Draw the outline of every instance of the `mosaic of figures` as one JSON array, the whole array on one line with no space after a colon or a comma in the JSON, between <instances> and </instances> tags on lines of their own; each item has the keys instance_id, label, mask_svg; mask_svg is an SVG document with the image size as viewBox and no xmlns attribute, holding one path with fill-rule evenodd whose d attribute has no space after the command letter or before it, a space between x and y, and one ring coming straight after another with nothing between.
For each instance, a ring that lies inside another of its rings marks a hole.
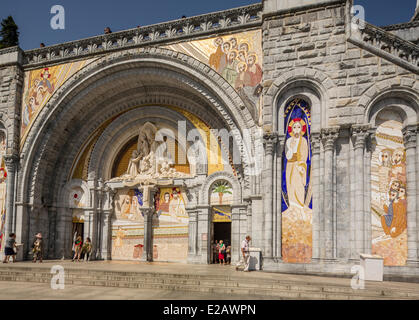
<instances>
[{"instance_id":1,"label":"mosaic of figures","mask_svg":"<svg viewBox=\"0 0 419 320\"><path fill-rule=\"evenodd\" d=\"M88 64L94 60L92 59L88 60L71 63L40 69L29 71L25 73L25 84L23 96L21 130L21 145L22 145L32 124L36 118L36 117L57 89L69 78Z\"/></svg>"},{"instance_id":2,"label":"mosaic of figures","mask_svg":"<svg viewBox=\"0 0 419 320\"><path fill-rule=\"evenodd\" d=\"M6 154L6 136L4 132L0 130L0 249L3 249L3 241L5 238L4 233L5 229L6 211L6 193L7 173L4 158Z\"/></svg>"},{"instance_id":3,"label":"mosaic of figures","mask_svg":"<svg viewBox=\"0 0 419 320\"><path fill-rule=\"evenodd\" d=\"M257 30L225 36L165 46L169 49L187 54L208 65L218 72L237 91L241 97L259 108L259 119L261 116L261 111L260 96L262 91L261 84L263 74L262 69L262 43L260 30Z\"/></svg>"},{"instance_id":4,"label":"mosaic of figures","mask_svg":"<svg viewBox=\"0 0 419 320\"><path fill-rule=\"evenodd\" d=\"M407 256L407 210L406 187L406 154L403 142L402 127L402 123L394 120L388 120L381 124L377 129L376 136L377 144L374 152L372 156L371 171L371 186L372 196L371 200L372 220L372 253L384 257L384 264L388 266L402 266L406 264Z\"/></svg>"},{"instance_id":5,"label":"mosaic of figures","mask_svg":"<svg viewBox=\"0 0 419 320\"><path fill-rule=\"evenodd\" d=\"M297 263L307 263L311 261L312 251L312 197L311 174L311 147L310 143L311 125L310 109L308 105L304 100L296 99L289 103L285 111L284 127L286 131L286 140L283 158L282 183L282 254L284 262Z\"/></svg>"},{"instance_id":6,"label":"mosaic of figures","mask_svg":"<svg viewBox=\"0 0 419 320\"><path fill-rule=\"evenodd\" d=\"M185 203L185 194L178 188L162 188L155 194L154 203L157 212L153 217L153 257L154 261L186 261L188 249L188 232L189 218L186 212ZM144 218L143 214L140 210L144 203L143 193L139 189L119 190L115 199L115 207L116 219L112 225L112 258L116 260L131 260L140 259L143 252L144 238Z\"/></svg>"}]
</instances>

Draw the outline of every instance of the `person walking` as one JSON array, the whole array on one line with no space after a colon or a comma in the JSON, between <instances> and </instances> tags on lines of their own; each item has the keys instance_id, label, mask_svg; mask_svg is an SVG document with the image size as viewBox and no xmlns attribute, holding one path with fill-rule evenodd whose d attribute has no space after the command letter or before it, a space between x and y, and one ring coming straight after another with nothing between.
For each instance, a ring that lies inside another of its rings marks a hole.
<instances>
[{"instance_id":1,"label":"person walking","mask_svg":"<svg viewBox=\"0 0 419 320\"><path fill-rule=\"evenodd\" d=\"M8 263L11 255L14 264L16 261L16 254L15 249L17 249L16 242L16 236L14 233L10 233L9 236L10 237L6 240L5 251L5 256L3 262L4 263Z\"/></svg>"},{"instance_id":2,"label":"person walking","mask_svg":"<svg viewBox=\"0 0 419 320\"><path fill-rule=\"evenodd\" d=\"M249 246L251 239L251 237L250 236L246 236L245 241L244 239L241 246L241 250L242 256L241 260L239 263L236 267L236 271L238 271L240 266L244 266L243 272L248 272L249 270L249 265L250 257Z\"/></svg>"},{"instance_id":3,"label":"person walking","mask_svg":"<svg viewBox=\"0 0 419 320\"><path fill-rule=\"evenodd\" d=\"M40 263L42 263L43 255L43 242L42 235L43 234L39 233L35 236L35 239L32 245L33 259L33 263L37 263L36 262L39 258Z\"/></svg>"},{"instance_id":4,"label":"person walking","mask_svg":"<svg viewBox=\"0 0 419 320\"><path fill-rule=\"evenodd\" d=\"M80 258L82 249L82 239L80 235L76 238L74 245L75 251L75 252L74 256L72 260L74 263L74 261L77 257L77 262L80 262Z\"/></svg>"},{"instance_id":5,"label":"person walking","mask_svg":"<svg viewBox=\"0 0 419 320\"><path fill-rule=\"evenodd\" d=\"M229 244L226 249L226 262L227 264L231 264L231 247Z\"/></svg>"},{"instance_id":6,"label":"person walking","mask_svg":"<svg viewBox=\"0 0 419 320\"><path fill-rule=\"evenodd\" d=\"M225 246L222 239L221 241L220 239L219 250L219 254L218 259L219 257L219 263L224 265L225 263L225 255L224 257L225 251Z\"/></svg>"},{"instance_id":7,"label":"person walking","mask_svg":"<svg viewBox=\"0 0 419 320\"><path fill-rule=\"evenodd\" d=\"M91 240L88 236L84 244L83 245L82 249L82 253L84 257L84 261L86 262L90 261L90 257L92 249L92 245Z\"/></svg>"}]
</instances>

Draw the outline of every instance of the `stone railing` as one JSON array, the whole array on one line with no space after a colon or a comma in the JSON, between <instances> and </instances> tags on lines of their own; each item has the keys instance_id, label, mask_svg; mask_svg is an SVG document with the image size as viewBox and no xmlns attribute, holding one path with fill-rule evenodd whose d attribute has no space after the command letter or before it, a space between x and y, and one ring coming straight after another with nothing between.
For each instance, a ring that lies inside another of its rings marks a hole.
<instances>
[{"instance_id":1,"label":"stone railing","mask_svg":"<svg viewBox=\"0 0 419 320\"><path fill-rule=\"evenodd\" d=\"M350 36L348 40L357 44L363 48L392 61L394 63L418 74L419 72L419 46L411 42L405 40L389 32L358 19L357 22L358 27L356 28L350 26Z\"/></svg>"},{"instance_id":2,"label":"stone railing","mask_svg":"<svg viewBox=\"0 0 419 320\"><path fill-rule=\"evenodd\" d=\"M417 21L413 21L405 23L396 24L379 27L382 29L386 31L392 31L402 29L412 28L417 27L419 26L419 20Z\"/></svg>"},{"instance_id":3,"label":"stone railing","mask_svg":"<svg viewBox=\"0 0 419 320\"><path fill-rule=\"evenodd\" d=\"M216 33L247 27L251 27L261 25L262 21L262 4L256 4L228 10L172 21L108 34L36 49L30 50L24 52L24 65L31 66L103 53L118 50L147 45L156 45L161 43L170 42L174 40L191 38L207 34Z\"/></svg>"}]
</instances>

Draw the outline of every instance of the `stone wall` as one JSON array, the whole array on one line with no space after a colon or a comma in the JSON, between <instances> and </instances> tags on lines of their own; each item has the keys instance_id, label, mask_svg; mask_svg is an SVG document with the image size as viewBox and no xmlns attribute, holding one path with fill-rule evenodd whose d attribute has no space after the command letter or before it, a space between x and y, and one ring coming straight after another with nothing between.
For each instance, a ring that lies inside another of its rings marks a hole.
<instances>
[{"instance_id":1,"label":"stone wall","mask_svg":"<svg viewBox=\"0 0 419 320\"><path fill-rule=\"evenodd\" d=\"M264 21L263 27L264 41L263 45L264 55L264 79L265 83L276 80L283 74L291 73L291 78L304 78L308 72L315 72L324 74L330 81L324 82L331 103L328 107L328 126L339 125L348 126L355 123L362 123L365 109L359 106L359 100L367 90L377 84L385 87L387 80L395 79L398 84L418 89L418 76L397 66L390 62L356 46L347 41L345 24L346 20L345 4L292 13L277 17L272 17ZM270 124L271 109L273 106L265 105L265 124Z\"/></svg>"}]
</instances>

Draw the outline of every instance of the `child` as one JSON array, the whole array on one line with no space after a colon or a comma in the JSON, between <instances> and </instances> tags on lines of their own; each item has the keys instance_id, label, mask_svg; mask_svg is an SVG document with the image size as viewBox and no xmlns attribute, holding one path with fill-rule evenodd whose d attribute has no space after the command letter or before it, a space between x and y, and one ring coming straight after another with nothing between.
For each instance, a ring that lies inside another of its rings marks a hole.
<instances>
[{"instance_id":1,"label":"child","mask_svg":"<svg viewBox=\"0 0 419 320\"><path fill-rule=\"evenodd\" d=\"M88 262L90 259L90 255L92 250L92 246L91 239L88 237L83 245L82 250L83 256L84 254L84 261Z\"/></svg>"},{"instance_id":2,"label":"child","mask_svg":"<svg viewBox=\"0 0 419 320\"><path fill-rule=\"evenodd\" d=\"M228 245L226 251L226 262L227 264L231 264L231 247L232 246Z\"/></svg>"},{"instance_id":3,"label":"child","mask_svg":"<svg viewBox=\"0 0 419 320\"><path fill-rule=\"evenodd\" d=\"M43 244L42 235L43 234L39 233L35 236L35 239L32 246L33 256L33 263L36 263L37 259L39 258L40 263L42 263L43 249Z\"/></svg>"},{"instance_id":4,"label":"child","mask_svg":"<svg viewBox=\"0 0 419 320\"><path fill-rule=\"evenodd\" d=\"M14 250L16 248L16 236L14 233L10 233L9 236L9 237L6 242L5 251L5 256L3 262L4 263L8 263L10 259L10 256L12 256L13 262L14 264L16 261L16 254Z\"/></svg>"}]
</instances>

